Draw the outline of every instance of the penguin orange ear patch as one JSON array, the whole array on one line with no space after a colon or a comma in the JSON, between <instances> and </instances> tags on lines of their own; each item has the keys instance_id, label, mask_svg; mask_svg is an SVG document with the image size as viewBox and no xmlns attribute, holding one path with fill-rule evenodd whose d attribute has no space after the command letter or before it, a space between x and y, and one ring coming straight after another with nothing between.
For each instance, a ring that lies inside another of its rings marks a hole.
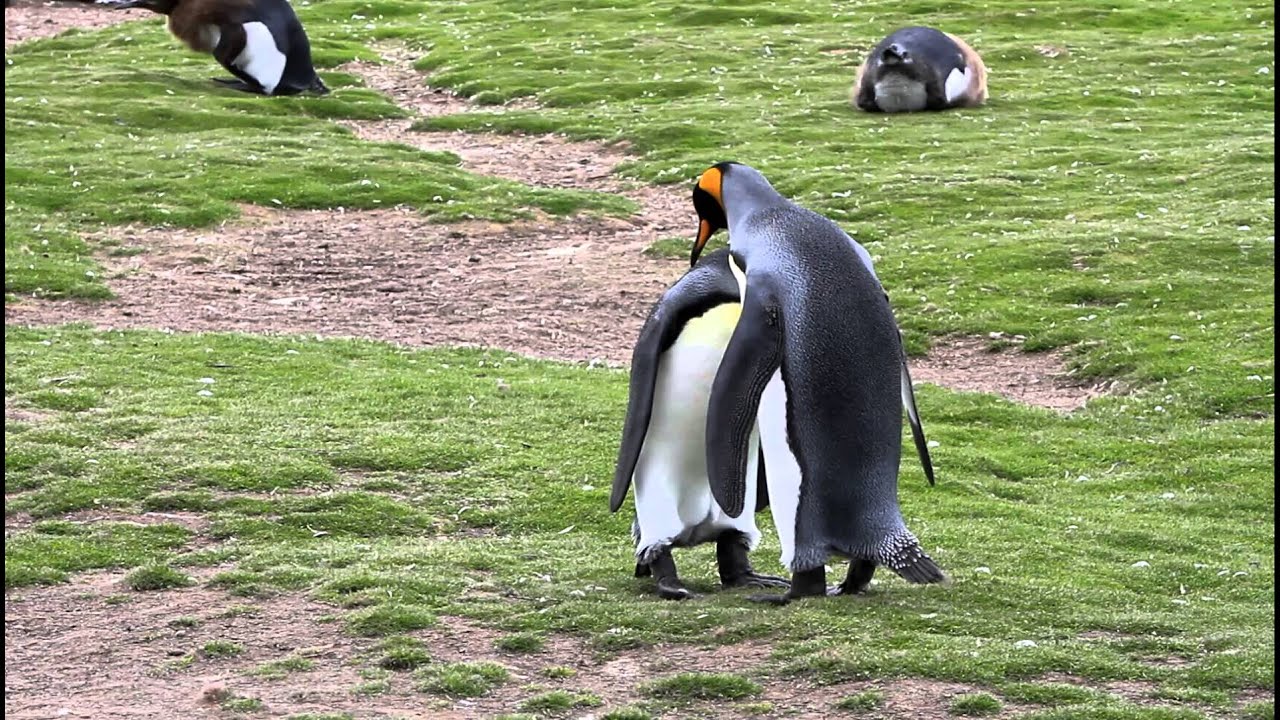
<instances>
[{"instance_id":1,"label":"penguin orange ear patch","mask_svg":"<svg viewBox=\"0 0 1280 720\"><path fill-rule=\"evenodd\" d=\"M698 183L698 187L708 193L723 207L723 201L721 193L723 178L722 172L719 168L713 167L703 173L699 179Z\"/></svg>"}]
</instances>

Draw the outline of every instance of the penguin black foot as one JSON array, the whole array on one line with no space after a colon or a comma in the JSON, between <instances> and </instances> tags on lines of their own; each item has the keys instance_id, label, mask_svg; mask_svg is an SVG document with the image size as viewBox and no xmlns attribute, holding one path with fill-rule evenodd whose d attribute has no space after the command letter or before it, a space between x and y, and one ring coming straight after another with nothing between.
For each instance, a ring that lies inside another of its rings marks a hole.
<instances>
[{"instance_id":1,"label":"penguin black foot","mask_svg":"<svg viewBox=\"0 0 1280 720\"><path fill-rule=\"evenodd\" d=\"M666 547L656 554L649 563L638 563L636 569L636 577L642 577L652 575L656 578L657 593L660 598L671 600L685 600L694 598L695 594L684 586L679 578L670 547Z\"/></svg>"},{"instance_id":2,"label":"penguin black foot","mask_svg":"<svg viewBox=\"0 0 1280 720\"><path fill-rule=\"evenodd\" d=\"M831 596L840 595L856 595L865 594L876 569L876 564L870 561L860 560L853 560L845 580L839 585L829 588L827 594Z\"/></svg>"},{"instance_id":3,"label":"penguin black foot","mask_svg":"<svg viewBox=\"0 0 1280 720\"><path fill-rule=\"evenodd\" d=\"M686 600L696 598L695 594L684 586L680 580L676 578L661 578L657 584L657 593L660 598L668 600Z\"/></svg>"},{"instance_id":4,"label":"penguin black foot","mask_svg":"<svg viewBox=\"0 0 1280 720\"><path fill-rule=\"evenodd\" d=\"M750 563L748 556L749 541L745 535L738 531L730 530L723 533L717 538L717 562L722 585L726 588L747 587L770 588L790 588L790 582L783 578L756 573Z\"/></svg>"},{"instance_id":5,"label":"penguin black foot","mask_svg":"<svg viewBox=\"0 0 1280 720\"><path fill-rule=\"evenodd\" d=\"M212 78L213 81L227 88L252 94L264 94L262 88L239 79L233 78Z\"/></svg>"},{"instance_id":6,"label":"penguin black foot","mask_svg":"<svg viewBox=\"0 0 1280 720\"><path fill-rule=\"evenodd\" d=\"M780 606L788 604L794 600L809 597L824 597L827 593L825 567L821 566L813 569L794 573L788 593L780 595L755 595L747 597L750 601Z\"/></svg>"},{"instance_id":7,"label":"penguin black foot","mask_svg":"<svg viewBox=\"0 0 1280 720\"><path fill-rule=\"evenodd\" d=\"M761 574L749 570L747 573L731 579L721 581L724 588L732 588L752 587L757 588L776 588L789 589L791 584L787 579L781 577Z\"/></svg>"}]
</instances>

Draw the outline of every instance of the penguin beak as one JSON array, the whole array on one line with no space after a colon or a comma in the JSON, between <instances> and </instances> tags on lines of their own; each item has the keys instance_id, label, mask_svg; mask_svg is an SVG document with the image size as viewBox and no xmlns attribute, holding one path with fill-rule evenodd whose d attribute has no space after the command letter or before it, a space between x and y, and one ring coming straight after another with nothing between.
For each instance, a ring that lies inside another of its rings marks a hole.
<instances>
[{"instance_id":1,"label":"penguin beak","mask_svg":"<svg viewBox=\"0 0 1280 720\"><path fill-rule=\"evenodd\" d=\"M700 219L698 235L692 250L690 260L690 266L694 267L707 242L714 232L714 229L710 222L705 219Z\"/></svg>"}]
</instances>

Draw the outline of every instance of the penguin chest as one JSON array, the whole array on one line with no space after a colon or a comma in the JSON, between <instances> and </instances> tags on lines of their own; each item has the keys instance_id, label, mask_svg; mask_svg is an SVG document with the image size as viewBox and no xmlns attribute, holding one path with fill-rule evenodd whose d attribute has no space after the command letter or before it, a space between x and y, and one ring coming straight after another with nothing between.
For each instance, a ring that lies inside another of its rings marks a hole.
<instances>
[{"instance_id":1,"label":"penguin chest","mask_svg":"<svg viewBox=\"0 0 1280 720\"><path fill-rule=\"evenodd\" d=\"M687 323L677 340L661 357L655 384L651 418L633 479L641 548L657 543L692 545L710 540L726 529L738 529L753 537L757 534L752 513L746 512L738 518L728 518L714 501L707 476L705 437L708 405L712 384L740 313L740 307L737 303L721 305Z\"/></svg>"},{"instance_id":2,"label":"penguin chest","mask_svg":"<svg viewBox=\"0 0 1280 720\"><path fill-rule=\"evenodd\" d=\"M286 56L279 48L271 31L263 22L244 22L245 45L242 51L231 63L258 82L269 96L279 84L286 67Z\"/></svg>"},{"instance_id":3,"label":"penguin chest","mask_svg":"<svg viewBox=\"0 0 1280 720\"><path fill-rule=\"evenodd\" d=\"M874 84L876 105L885 113L912 112L924 110L927 104L927 92L924 83L897 73L888 73Z\"/></svg>"}]
</instances>

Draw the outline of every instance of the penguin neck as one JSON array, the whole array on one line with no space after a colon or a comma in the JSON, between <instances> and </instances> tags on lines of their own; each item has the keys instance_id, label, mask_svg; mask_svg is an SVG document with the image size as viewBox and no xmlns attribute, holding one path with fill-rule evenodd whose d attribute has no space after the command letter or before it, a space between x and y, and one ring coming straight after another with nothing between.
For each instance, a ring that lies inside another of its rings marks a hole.
<instances>
[{"instance_id":1,"label":"penguin neck","mask_svg":"<svg viewBox=\"0 0 1280 720\"><path fill-rule=\"evenodd\" d=\"M730 234L751 215L763 209L789 203L786 199L779 193L760 174L754 173L738 178L727 175L722 193L725 197L732 199L725 203L726 218Z\"/></svg>"}]
</instances>

